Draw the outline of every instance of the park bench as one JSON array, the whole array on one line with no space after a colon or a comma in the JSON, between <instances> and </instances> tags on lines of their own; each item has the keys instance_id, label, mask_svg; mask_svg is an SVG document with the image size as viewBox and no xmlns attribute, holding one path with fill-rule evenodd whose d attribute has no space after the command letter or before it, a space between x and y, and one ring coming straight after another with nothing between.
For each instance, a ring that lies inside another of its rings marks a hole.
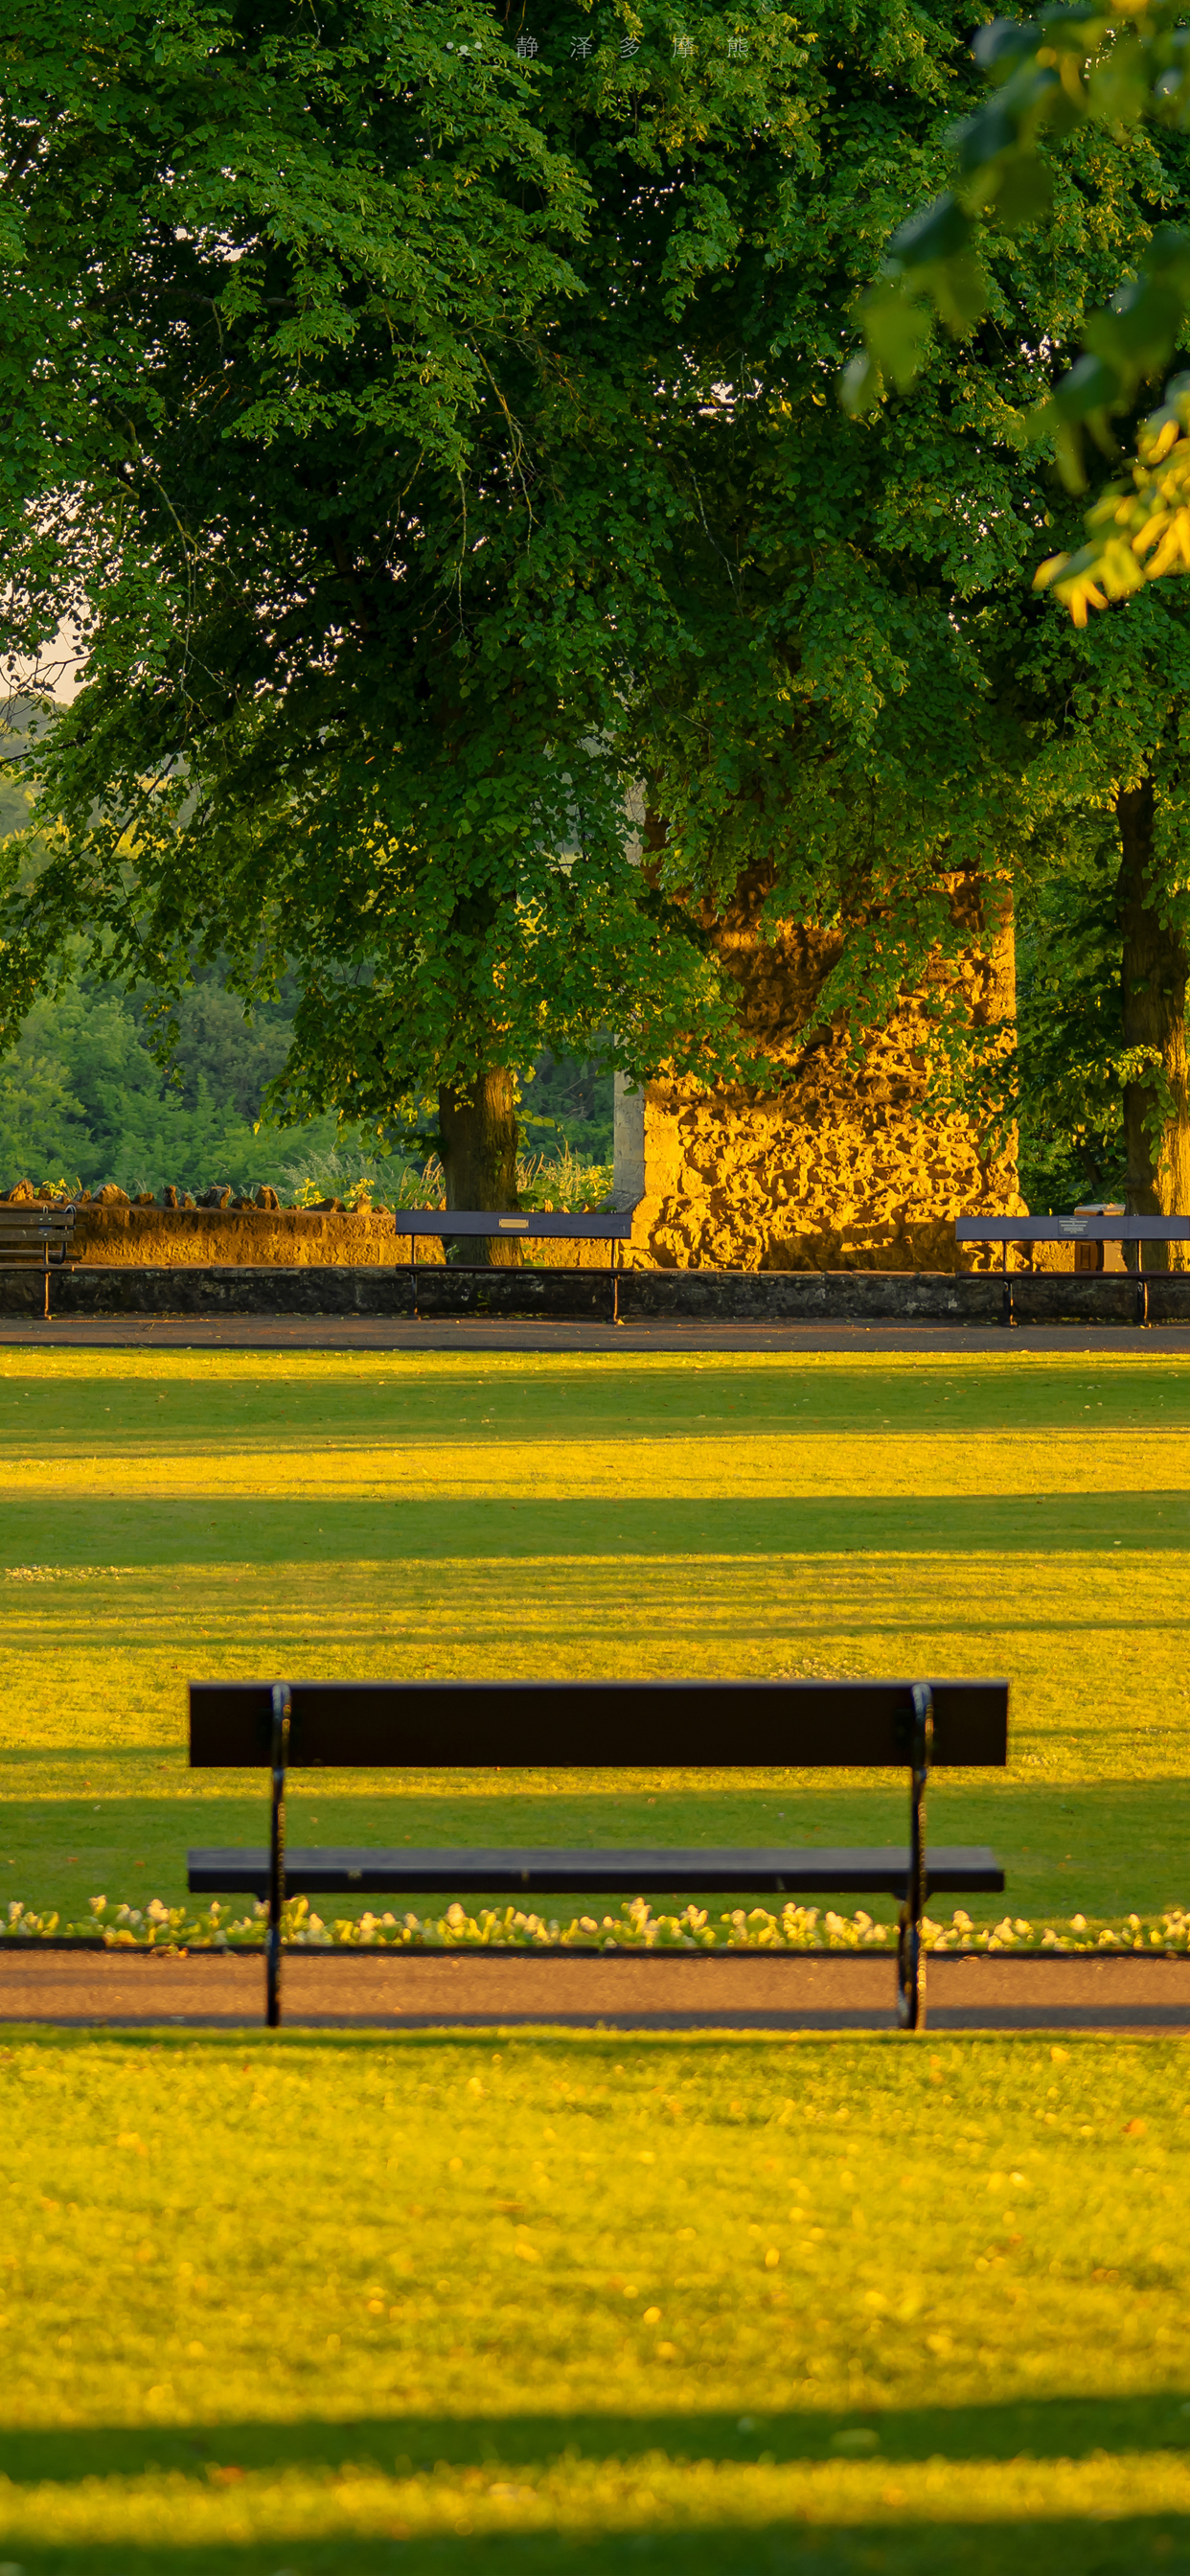
<instances>
[{"instance_id":1,"label":"park bench","mask_svg":"<svg viewBox=\"0 0 1190 2576\"><path fill-rule=\"evenodd\" d=\"M504 1236L528 1240L549 1238L606 1241L609 1246L610 1321L618 1324L619 1244L632 1239L633 1211L587 1213L399 1209L394 1212L395 1231L409 1237L409 1263L415 1319L418 1314L417 1289L417 1243L420 1238L435 1237L445 1240ZM488 1265L459 1265L463 1267L484 1268Z\"/></svg>"},{"instance_id":2,"label":"park bench","mask_svg":"<svg viewBox=\"0 0 1190 2576\"><path fill-rule=\"evenodd\" d=\"M987 1242L1002 1245L1002 1324L1015 1327L1012 1275L1008 1268L1009 1244L1066 1243L1102 1245L1106 1240L1138 1245L1136 1280L1136 1323L1148 1324L1148 1282L1139 1248L1146 1242L1190 1241L1190 1218L1182 1216L1161 1218L1130 1216L1103 1209L1089 1209L1058 1217L967 1217L956 1220L956 1244Z\"/></svg>"},{"instance_id":3,"label":"park bench","mask_svg":"<svg viewBox=\"0 0 1190 2576\"><path fill-rule=\"evenodd\" d=\"M926 1983L921 1920L928 1895L1003 1891L1004 1876L989 1848L926 1848L925 1793L932 1766L1003 1766L1007 1759L1007 1683L1003 1680L698 1682L208 1682L189 1685L191 1767L269 1767L273 1781L269 1848L194 1849L188 1853L188 1886L195 1894L251 1894L268 1902L266 2016L270 2028L281 2021L281 1916L286 1896L470 1894L523 1898L547 1895L891 1894L901 1899L897 1960L899 2022L907 2030L924 2026ZM882 1849L702 1848L286 1849L285 1792L291 1768L467 1768L908 1767L909 1845Z\"/></svg>"},{"instance_id":4,"label":"park bench","mask_svg":"<svg viewBox=\"0 0 1190 2576\"><path fill-rule=\"evenodd\" d=\"M49 1317L50 1270L64 1265L75 1220L75 1205L69 1201L20 1201L0 1200L0 1266L36 1266L45 1277L45 1317Z\"/></svg>"}]
</instances>

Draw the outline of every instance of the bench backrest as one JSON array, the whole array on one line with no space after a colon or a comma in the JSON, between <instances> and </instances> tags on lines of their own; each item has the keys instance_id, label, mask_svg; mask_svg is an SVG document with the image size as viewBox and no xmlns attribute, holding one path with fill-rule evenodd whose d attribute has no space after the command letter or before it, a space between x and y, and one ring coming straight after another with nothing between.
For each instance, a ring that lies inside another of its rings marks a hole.
<instances>
[{"instance_id":1,"label":"bench backrest","mask_svg":"<svg viewBox=\"0 0 1190 2576\"><path fill-rule=\"evenodd\" d=\"M1069 1216L960 1218L955 1223L956 1243L991 1242L998 1243L1088 1241L1168 1242L1190 1240L1190 1216L1150 1217L1115 1215L1098 1211L1088 1211Z\"/></svg>"},{"instance_id":2,"label":"bench backrest","mask_svg":"<svg viewBox=\"0 0 1190 2576\"><path fill-rule=\"evenodd\" d=\"M15 1202L0 1201L0 1259L28 1257L44 1258L50 1248L63 1251L74 1226L76 1212L73 1203Z\"/></svg>"},{"instance_id":3,"label":"bench backrest","mask_svg":"<svg viewBox=\"0 0 1190 2576\"><path fill-rule=\"evenodd\" d=\"M902 1681L513 1682L292 1682L289 1767L675 1767L905 1767L911 1755L912 1684ZM195 1767L260 1767L270 1762L273 1685L259 1681L190 1684L190 1764ZM933 1681L933 1766L1003 1766L1007 1758L1007 1681Z\"/></svg>"},{"instance_id":4,"label":"bench backrest","mask_svg":"<svg viewBox=\"0 0 1190 2576\"><path fill-rule=\"evenodd\" d=\"M418 1209L398 1209L393 1212L394 1230L399 1234L447 1238L454 1236L489 1237L503 1233L535 1238L553 1237L610 1241L630 1241L633 1230L633 1212L569 1213L565 1212L433 1211Z\"/></svg>"}]
</instances>

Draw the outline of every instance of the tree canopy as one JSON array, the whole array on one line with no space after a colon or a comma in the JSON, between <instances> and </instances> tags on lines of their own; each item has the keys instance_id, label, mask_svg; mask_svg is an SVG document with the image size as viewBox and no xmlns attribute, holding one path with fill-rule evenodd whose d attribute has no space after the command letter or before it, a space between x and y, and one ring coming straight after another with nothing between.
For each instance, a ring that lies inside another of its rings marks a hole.
<instances>
[{"instance_id":1,"label":"tree canopy","mask_svg":"<svg viewBox=\"0 0 1190 2576\"><path fill-rule=\"evenodd\" d=\"M157 12L94 26L80 63L44 57L38 75L55 108L44 145L4 149L29 248L27 357L47 298L57 339L33 372L27 468L10 524L25 637L50 634L68 574L89 603L87 684L47 736L34 767L63 839L8 929L6 977L14 1011L84 922L115 971L170 987L218 945L249 995L292 963L304 988L287 1080L298 1105L387 1117L399 1095L433 1084L452 1117L489 1074L505 1079L542 1049L580 1051L599 1029L629 1069L740 1046L729 1000L691 922L670 914L633 863L621 714L652 640L666 511L650 487L650 385L632 385L633 200L672 194L663 264L670 373L686 367L677 320L698 267L721 252L711 168L727 129L768 109L790 44L780 21L737 57L719 41L711 98L658 17L647 77L620 23L582 48L553 30L578 100L550 123L528 99L545 71L481 8L380 9L351 2L309 28L262 12L184 14L157 40ZM610 179L624 229L594 224L582 124L615 138ZM697 146L707 165L693 186L672 178Z\"/></svg>"},{"instance_id":2,"label":"tree canopy","mask_svg":"<svg viewBox=\"0 0 1190 2576\"><path fill-rule=\"evenodd\" d=\"M865 350L843 372L841 399L853 417L871 413L890 385L907 392L925 364L932 312L959 338L1001 305L1003 248L1040 235L1054 242L1062 224L1054 185L1071 137L1092 143L1080 158L1093 175L1098 141L1151 129L1181 138L1190 128L1190 39L1181 0L1058 0L1035 15L999 18L977 30L972 51L989 93L951 129L953 183L893 232L877 277L857 303ZM1138 398L1184 344L1190 308L1190 228L1157 220L1140 250L1121 239L1124 273L1107 303L1079 314L1083 352L1044 393L1016 411L1014 428L1022 444L1051 439L1069 489L1084 490L1083 428L1109 459L1119 455L1115 423L1135 419ZM1137 425L1131 484L1109 486L1088 516L1086 544L1051 557L1036 573L1039 588L1053 587L1076 621L1170 572L1190 570L1190 374L1170 381L1161 406Z\"/></svg>"}]
</instances>

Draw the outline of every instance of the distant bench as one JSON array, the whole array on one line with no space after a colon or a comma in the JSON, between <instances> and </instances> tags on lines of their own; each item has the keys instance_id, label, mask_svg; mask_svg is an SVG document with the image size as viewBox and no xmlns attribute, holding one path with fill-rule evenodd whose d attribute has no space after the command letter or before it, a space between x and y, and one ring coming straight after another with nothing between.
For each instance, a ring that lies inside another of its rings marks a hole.
<instances>
[{"instance_id":1,"label":"distant bench","mask_svg":"<svg viewBox=\"0 0 1190 2576\"><path fill-rule=\"evenodd\" d=\"M194 1849L188 1853L188 1886L194 1894L247 1893L268 1901L266 2019L275 2028L281 2014L281 1917L286 1895L468 1893L494 1896L777 1893L782 1895L891 1894L901 1899L897 1960L899 2026L919 2030L925 2020L924 1904L931 1893L1003 1892L1004 1874L987 1847L925 1849L927 1775L933 1766L1003 1767L1007 1759L1007 1683L1003 1681L812 1681L796 1682L219 1682L190 1684L190 1766L272 1769L270 1848ZM285 1854L285 1787L291 1768L470 1769L497 1765L508 1768L905 1768L910 1772L910 1842L904 1847L835 1850L687 1848L297 1849Z\"/></svg>"},{"instance_id":2,"label":"distant bench","mask_svg":"<svg viewBox=\"0 0 1190 2576\"><path fill-rule=\"evenodd\" d=\"M609 1243L610 1321L618 1324L619 1245L633 1236L633 1211L574 1214L563 1212L445 1211L401 1208L393 1212L395 1231L409 1236L414 1317L418 1316L416 1243L420 1237L457 1238L471 1237L536 1239L555 1238L602 1241Z\"/></svg>"},{"instance_id":3,"label":"distant bench","mask_svg":"<svg viewBox=\"0 0 1190 2576\"><path fill-rule=\"evenodd\" d=\"M1095 1243L1114 1241L1136 1243L1190 1241L1190 1216L1159 1218L1118 1215L1097 1208L1066 1216L1038 1218L1001 1217L995 1218L969 1217L957 1219L955 1229L956 1243L996 1242L1002 1246L1002 1324L1015 1326L1012 1277L1008 1269L1008 1246L1013 1243ZM1138 1258L1136 1277L1136 1320L1139 1325L1148 1323L1148 1281Z\"/></svg>"},{"instance_id":4,"label":"distant bench","mask_svg":"<svg viewBox=\"0 0 1190 2576\"><path fill-rule=\"evenodd\" d=\"M50 1267L63 1267L75 1221L76 1208L72 1201L0 1201L0 1266L36 1266L45 1277L45 1317L49 1317Z\"/></svg>"}]
</instances>

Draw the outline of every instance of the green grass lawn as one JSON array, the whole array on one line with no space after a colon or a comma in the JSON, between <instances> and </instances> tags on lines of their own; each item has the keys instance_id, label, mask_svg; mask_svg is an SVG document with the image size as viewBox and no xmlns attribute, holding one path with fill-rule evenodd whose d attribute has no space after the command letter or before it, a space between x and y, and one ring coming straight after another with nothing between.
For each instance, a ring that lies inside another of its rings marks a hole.
<instances>
[{"instance_id":1,"label":"green grass lawn","mask_svg":"<svg viewBox=\"0 0 1190 2576\"><path fill-rule=\"evenodd\" d=\"M1179 2044L1015 2039L729 2041L474 2034L436 2038L122 2036L10 2034L0 2051L1 2562L33 2576L376 2576L387 2570L619 2572L626 2555L680 2576L811 2570L814 2576L1120 2576L1190 2567L1190 2233L1190 2058Z\"/></svg>"},{"instance_id":2,"label":"green grass lawn","mask_svg":"<svg viewBox=\"0 0 1190 2576\"><path fill-rule=\"evenodd\" d=\"M1032 1355L1024 1335L1000 1357L362 1355L13 1351L0 1352L0 1448L3 1452L0 1897L78 1918L90 1898L180 1900L188 1842L263 1839L262 1780L186 1770L185 1685L190 1675L1007 1673L1013 1685L1009 1773L935 1776L929 1821L938 1839L991 1841L1007 1864L1009 1910L1036 1920L1152 1911L1190 1896L1190 1762L1186 1472L1190 1363L1173 1357ZM906 1827L900 1778L833 1774L595 1776L538 1775L294 1777L293 1840L901 1840Z\"/></svg>"},{"instance_id":3,"label":"green grass lawn","mask_svg":"<svg viewBox=\"0 0 1190 2576\"><path fill-rule=\"evenodd\" d=\"M744 2040L568 2036L31 2035L0 2036L0 2576L556 2576L620 2576L625 2557L675 2576L1109 2576L1190 2568L1189 2053L1178 2043L1033 2038ZM90 1895L180 1897L188 1842L262 1838L261 1784L185 1770L185 1682L191 1674L1008 1673L1014 1689L1008 1774L936 1779L933 1833L994 1842L1008 1865L1010 1910L1039 1918L1156 1909L1190 1893L1185 1466L1190 1366L1163 1358L1044 1358L1022 1344L993 1359L0 1353L3 1820L0 1895L79 1915ZM546 1776L317 1776L292 1797L294 1839L901 1839L904 1786L878 1776L681 1774L602 1779L564 1769Z\"/></svg>"}]
</instances>

